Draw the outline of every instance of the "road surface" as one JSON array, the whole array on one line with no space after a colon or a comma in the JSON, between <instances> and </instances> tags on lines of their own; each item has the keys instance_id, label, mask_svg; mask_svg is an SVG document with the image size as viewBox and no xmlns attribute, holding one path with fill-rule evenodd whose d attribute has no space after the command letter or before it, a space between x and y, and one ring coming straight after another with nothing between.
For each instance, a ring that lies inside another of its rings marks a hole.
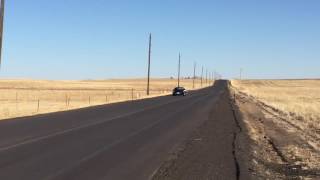
<instances>
[{"instance_id":1,"label":"road surface","mask_svg":"<svg viewBox=\"0 0 320 180\"><path fill-rule=\"evenodd\" d=\"M187 97L177 97L167 96L129 102L105 105L83 109L15 119L0 121L0 179L7 180L70 180L135 179L139 180L150 179L163 162L175 149L182 142L199 126L210 119L215 104L226 90L227 81L218 81L215 86L192 92ZM216 154L224 159L226 167L221 169L221 173L235 177L236 168L232 154L232 138L226 138L221 147L216 146L212 153L220 152ZM235 124L229 117L224 124L219 122L219 125L234 128ZM229 132L221 131L220 135L230 136Z\"/></svg>"}]
</instances>

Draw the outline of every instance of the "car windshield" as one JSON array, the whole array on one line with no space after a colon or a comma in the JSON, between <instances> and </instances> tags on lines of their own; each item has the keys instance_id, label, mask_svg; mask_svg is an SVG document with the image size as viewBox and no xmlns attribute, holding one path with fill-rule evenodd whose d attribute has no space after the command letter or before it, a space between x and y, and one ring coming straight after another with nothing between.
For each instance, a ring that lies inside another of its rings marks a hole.
<instances>
[{"instance_id":1,"label":"car windshield","mask_svg":"<svg viewBox=\"0 0 320 180\"><path fill-rule=\"evenodd\" d=\"M185 88L181 87L176 87L175 90L177 91L181 91L185 90Z\"/></svg>"}]
</instances>

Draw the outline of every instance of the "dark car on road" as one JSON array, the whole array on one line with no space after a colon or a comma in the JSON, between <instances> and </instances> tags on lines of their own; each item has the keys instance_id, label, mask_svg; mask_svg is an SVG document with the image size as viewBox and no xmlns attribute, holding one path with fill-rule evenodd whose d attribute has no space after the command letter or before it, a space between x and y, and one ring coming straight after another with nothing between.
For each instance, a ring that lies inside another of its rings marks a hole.
<instances>
[{"instance_id":1,"label":"dark car on road","mask_svg":"<svg viewBox=\"0 0 320 180\"><path fill-rule=\"evenodd\" d=\"M175 96L183 96L187 95L187 90L183 87L177 87L173 89L172 95Z\"/></svg>"}]
</instances>

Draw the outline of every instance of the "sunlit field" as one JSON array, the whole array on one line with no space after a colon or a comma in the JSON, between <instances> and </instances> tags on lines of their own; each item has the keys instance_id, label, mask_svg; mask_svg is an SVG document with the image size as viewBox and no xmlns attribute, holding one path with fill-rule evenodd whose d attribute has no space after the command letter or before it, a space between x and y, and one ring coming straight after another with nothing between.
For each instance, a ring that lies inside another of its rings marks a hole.
<instances>
[{"instance_id":1,"label":"sunlit field","mask_svg":"<svg viewBox=\"0 0 320 180\"><path fill-rule=\"evenodd\" d=\"M320 80L245 80L241 81L237 80L232 81L232 85L242 92L246 93L255 97L259 100L267 104L285 112L288 114L293 113L307 123L311 127L319 128L320 126Z\"/></svg>"},{"instance_id":2,"label":"sunlit field","mask_svg":"<svg viewBox=\"0 0 320 180\"><path fill-rule=\"evenodd\" d=\"M150 97L169 94L177 84L177 79L152 79L150 83L150 96L146 96L146 88L147 84L145 79L128 79L126 80L109 80L67 81L56 81L34 80L0 80L0 119L5 119L24 116L28 116L38 114L68 110L110 103L135 100ZM181 79L181 86L183 86L187 89L193 89L193 79ZM199 79L197 79L195 85L195 89L202 87ZM210 84L203 83L203 87Z\"/></svg>"}]
</instances>

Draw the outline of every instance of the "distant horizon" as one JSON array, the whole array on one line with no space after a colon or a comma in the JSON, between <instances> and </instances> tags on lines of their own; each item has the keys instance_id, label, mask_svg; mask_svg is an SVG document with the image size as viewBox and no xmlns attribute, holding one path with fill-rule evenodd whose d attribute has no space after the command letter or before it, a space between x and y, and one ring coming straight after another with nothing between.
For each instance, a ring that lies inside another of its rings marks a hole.
<instances>
[{"instance_id":1,"label":"distant horizon","mask_svg":"<svg viewBox=\"0 0 320 180\"><path fill-rule=\"evenodd\" d=\"M147 80L147 78L145 77L133 77L115 78L95 79L87 78L89 79L45 79L27 78L19 77L15 78L5 77L0 77L0 81L3 80L26 80L45 81L95 81L120 80ZM220 80L320 80L320 78L280 78L274 79L252 78L242 78L244 79L236 78L223 78ZM153 79L169 79L172 77L151 77L151 81ZM188 79L188 77L180 77L183 79ZM176 76L172 78L175 80L177 80ZM195 79L200 80L200 76ZM193 79L191 76L190 79ZM218 80L220 79L215 79Z\"/></svg>"}]
</instances>

